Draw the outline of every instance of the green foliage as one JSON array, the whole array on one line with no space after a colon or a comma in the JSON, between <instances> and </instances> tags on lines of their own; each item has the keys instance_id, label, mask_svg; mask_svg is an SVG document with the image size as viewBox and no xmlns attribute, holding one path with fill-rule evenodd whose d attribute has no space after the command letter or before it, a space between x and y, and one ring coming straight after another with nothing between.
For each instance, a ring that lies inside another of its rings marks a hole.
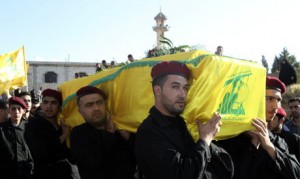
<instances>
[{"instance_id":1,"label":"green foliage","mask_svg":"<svg viewBox=\"0 0 300 179\"><path fill-rule=\"evenodd\" d=\"M276 55L272 66L271 72L274 73L279 73L280 69L280 61L278 57Z\"/></svg>"},{"instance_id":2,"label":"green foliage","mask_svg":"<svg viewBox=\"0 0 300 179\"><path fill-rule=\"evenodd\" d=\"M162 40L160 40L161 43L166 44L170 47L168 48L172 48L173 46L173 44L171 40L163 36L161 36Z\"/></svg>"},{"instance_id":3,"label":"green foliage","mask_svg":"<svg viewBox=\"0 0 300 179\"><path fill-rule=\"evenodd\" d=\"M173 46L173 44L171 40L165 37L161 36L162 40L160 40L160 43L164 44L163 45L159 47L154 47L154 48L147 51L146 53L146 57L148 58L162 56L162 55L175 54L177 53L189 51L191 48L190 46L186 45L182 45L177 47Z\"/></svg>"},{"instance_id":4,"label":"green foliage","mask_svg":"<svg viewBox=\"0 0 300 179\"><path fill-rule=\"evenodd\" d=\"M268 74L269 69L267 60L266 60L264 55L262 55L262 60L261 61L263 66L266 68Z\"/></svg>"}]
</instances>

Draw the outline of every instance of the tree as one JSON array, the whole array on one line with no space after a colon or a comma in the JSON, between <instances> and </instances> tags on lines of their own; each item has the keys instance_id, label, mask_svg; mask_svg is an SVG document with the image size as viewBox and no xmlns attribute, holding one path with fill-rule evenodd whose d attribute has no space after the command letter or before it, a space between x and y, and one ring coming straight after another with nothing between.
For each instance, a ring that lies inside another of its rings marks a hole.
<instances>
[{"instance_id":1,"label":"tree","mask_svg":"<svg viewBox=\"0 0 300 179\"><path fill-rule=\"evenodd\" d=\"M262 65L266 68L267 74L269 70L269 69L267 60L266 60L264 55L262 55L262 61L261 59Z\"/></svg>"},{"instance_id":2,"label":"tree","mask_svg":"<svg viewBox=\"0 0 300 179\"><path fill-rule=\"evenodd\" d=\"M272 66L271 72L274 73L278 73L280 70L280 61L278 57L276 55Z\"/></svg>"}]
</instances>

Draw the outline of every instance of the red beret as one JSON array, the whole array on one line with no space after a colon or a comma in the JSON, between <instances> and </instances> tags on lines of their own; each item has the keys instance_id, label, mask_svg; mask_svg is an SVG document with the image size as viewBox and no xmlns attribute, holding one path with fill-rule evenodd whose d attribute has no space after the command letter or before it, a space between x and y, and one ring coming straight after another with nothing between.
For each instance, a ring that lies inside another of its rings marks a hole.
<instances>
[{"instance_id":1,"label":"red beret","mask_svg":"<svg viewBox=\"0 0 300 179\"><path fill-rule=\"evenodd\" d=\"M81 88L76 92L77 98L78 99L83 96L90 94L96 94L94 93L101 95L105 101L107 99L107 95L101 90L95 87L91 86L85 86Z\"/></svg>"},{"instance_id":2,"label":"red beret","mask_svg":"<svg viewBox=\"0 0 300 179\"><path fill-rule=\"evenodd\" d=\"M12 104L20 105L23 109L27 109L27 106L23 99L18 97L11 97L9 100L9 106L14 105Z\"/></svg>"},{"instance_id":3,"label":"red beret","mask_svg":"<svg viewBox=\"0 0 300 179\"><path fill-rule=\"evenodd\" d=\"M281 117L285 117L286 115L286 114L285 110L281 107L279 107L277 111L276 116Z\"/></svg>"},{"instance_id":4,"label":"red beret","mask_svg":"<svg viewBox=\"0 0 300 179\"><path fill-rule=\"evenodd\" d=\"M158 63L152 68L151 75L153 80L163 76L166 75L171 75L173 74L182 76L186 78L187 79L189 79L191 73L190 71L184 63L182 63L174 61L164 61Z\"/></svg>"},{"instance_id":5,"label":"red beret","mask_svg":"<svg viewBox=\"0 0 300 179\"><path fill-rule=\"evenodd\" d=\"M59 103L62 104L62 95L59 91L51 89L45 89L42 93L43 98L46 97L52 97L58 100Z\"/></svg>"},{"instance_id":6,"label":"red beret","mask_svg":"<svg viewBox=\"0 0 300 179\"><path fill-rule=\"evenodd\" d=\"M266 88L269 89L273 89L281 92L282 94L285 93L286 89L286 88L285 84L278 79L278 78L270 76L267 76L266 81Z\"/></svg>"}]
</instances>

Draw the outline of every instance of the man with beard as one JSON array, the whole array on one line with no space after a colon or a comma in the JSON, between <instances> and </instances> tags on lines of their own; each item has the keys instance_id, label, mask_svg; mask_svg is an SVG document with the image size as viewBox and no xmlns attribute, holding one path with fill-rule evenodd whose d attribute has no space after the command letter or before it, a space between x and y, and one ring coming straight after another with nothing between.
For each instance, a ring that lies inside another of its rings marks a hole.
<instances>
[{"instance_id":1,"label":"man with beard","mask_svg":"<svg viewBox=\"0 0 300 179\"><path fill-rule=\"evenodd\" d=\"M293 97L295 98L291 98L288 102L288 106L290 110L290 120L285 123L285 124L288 128L290 132L294 133L300 136L300 97Z\"/></svg>"},{"instance_id":2,"label":"man with beard","mask_svg":"<svg viewBox=\"0 0 300 179\"><path fill-rule=\"evenodd\" d=\"M135 168L135 162L133 148L132 135L129 136L129 133L124 131L117 131L111 118L107 116L106 105L107 95L101 90L95 87L90 86L86 86L79 89L76 93L79 113L83 116L85 123L75 127L72 130L70 139L71 151L78 166L81 179L95 179L99 178L112 179L133 179Z\"/></svg>"},{"instance_id":3,"label":"man with beard","mask_svg":"<svg viewBox=\"0 0 300 179\"><path fill-rule=\"evenodd\" d=\"M300 173L300 165L295 156L289 153L289 149L285 139L278 134L270 132L267 127L267 124L273 121L278 109L281 105L282 95L286 90L286 86L276 77L267 76L266 81L266 92L265 96L266 104L265 103L266 122L260 119L254 119L251 123L254 129L246 132L233 138L219 142L231 156L233 158L235 169L235 179L263 179L267 178L278 179L299 179Z\"/></svg>"},{"instance_id":4,"label":"man with beard","mask_svg":"<svg viewBox=\"0 0 300 179\"><path fill-rule=\"evenodd\" d=\"M69 150L66 145L66 140L69 136L70 130L62 119L58 125L59 112L60 112L62 101L62 96L60 92L56 90L50 89L45 89L42 93L42 101L41 106L42 112L41 116L39 115L35 116L32 120L27 123L25 134L25 138L29 147L35 163L34 177L38 179L67 179L78 178L78 170L76 174L77 167L71 164L69 159L71 155Z\"/></svg>"},{"instance_id":5,"label":"man with beard","mask_svg":"<svg viewBox=\"0 0 300 179\"><path fill-rule=\"evenodd\" d=\"M221 128L221 115L215 112L212 118L206 123L197 122L198 130L200 136L197 142L194 141L188 131L183 118L179 115L183 112L186 102L187 93L189 88L188 80L190 76L190 71L185 64L174 61L165 61L157 64L153 67L151 72L152 80L152 87L154 94L155 104L150 110L148 116L139 127L136 135L135 152L138 166L141 173L146 179L169 179L180 178L185 179L204 178L231 178L233 174L233 165L230 157L227 152L213 144L212 141Z\"/></svg>"}]
</instances>

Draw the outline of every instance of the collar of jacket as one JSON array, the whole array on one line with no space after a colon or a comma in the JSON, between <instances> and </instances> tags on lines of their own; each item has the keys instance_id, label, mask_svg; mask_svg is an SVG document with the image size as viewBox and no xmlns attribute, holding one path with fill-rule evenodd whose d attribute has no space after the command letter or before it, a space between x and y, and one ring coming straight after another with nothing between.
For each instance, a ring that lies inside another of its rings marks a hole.
<instances>
[{"instance_id":1,"label":"collar of jacket","mask_svg":"<svg viewBox=\"0 0 300 179\"><path fill-rule=\"evenodd\" d=\"M179 115L175 117L166 116L161 113L154 105L150 110L149 113L153 116L154 120L156 120L160 127L164 127L168 126L173 125L172 121L170 120L182 120L183 122L183 118L180 116Z\"/></svg>"}]
</instances>

